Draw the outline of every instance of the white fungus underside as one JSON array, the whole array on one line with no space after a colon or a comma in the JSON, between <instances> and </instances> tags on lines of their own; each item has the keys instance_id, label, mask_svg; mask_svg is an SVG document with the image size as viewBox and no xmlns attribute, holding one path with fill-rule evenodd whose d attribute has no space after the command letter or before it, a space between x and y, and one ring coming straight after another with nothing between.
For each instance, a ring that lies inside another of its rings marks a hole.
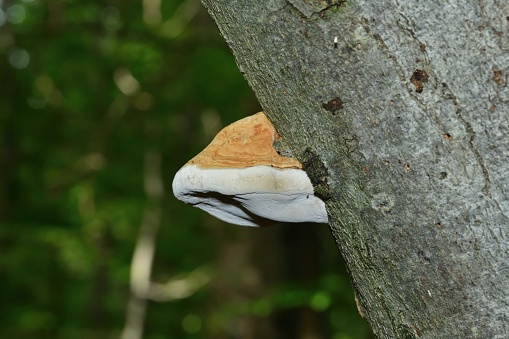
<instances>
[{"instance_id":1,"label":"white fungus underside","mask_svg":"<svg viewBox=\"0 0 509 339\"><path fill-rule=\"evenodd\" d=\"M175 197L184 202L195 206L228 223L246 226L260 226L276 222L289 222L293 223L302 222L327 223L328 220L324 202L314 195L312 185L305 171L298 169L278 169L268 166L256 166L239 169L235 168L219 169L202 168L195 165L186 165L177 172L172 185Z\"/></svg>"}]
</instances>

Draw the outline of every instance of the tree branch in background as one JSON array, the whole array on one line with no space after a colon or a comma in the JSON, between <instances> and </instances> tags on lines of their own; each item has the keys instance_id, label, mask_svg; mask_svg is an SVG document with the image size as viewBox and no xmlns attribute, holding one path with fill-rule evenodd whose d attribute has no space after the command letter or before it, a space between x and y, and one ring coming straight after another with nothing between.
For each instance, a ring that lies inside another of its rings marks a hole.
<instances>
[{"instance_id":1,"label":"tree branch in background","mask_svg":"<svg viewBox=\"0 0 509 339\"><path fill-rule=\"evenodd\" d=\"M134 252L131 264L130 287L131 294L128 302L125 326L122 335L122 339L135 339L142 338L143 328L145 319L147 298L149 296L151 284L150 277L155 248L155 241L157 233L161 223L161 205L164 194L161 173L161 155L157 152L153 151L149 151L145 154L144 167L144 185L145 191L148 201L144 214Z\"/></svg>"}]
</instances>

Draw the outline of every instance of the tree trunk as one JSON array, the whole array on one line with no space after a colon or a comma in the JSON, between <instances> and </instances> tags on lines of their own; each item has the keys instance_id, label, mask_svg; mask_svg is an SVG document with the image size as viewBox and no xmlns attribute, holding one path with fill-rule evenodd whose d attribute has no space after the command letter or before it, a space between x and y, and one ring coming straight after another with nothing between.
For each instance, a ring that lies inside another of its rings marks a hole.
<instances>
[{"instance_id":1,"label":"tree trunk","mask_svg":"<svg viewBox=\"0 0 509 339\"><path fill-rule=\"evenodd\" d=\"M266 112L296 157L314 168L310 175L316 191L326 200L332 233L350 271L353 284L362 310L377 336L384 338L509 338L509 90L507 85L509 68L509 3L498 0L402 1L272 0L259 1L203 0L233 52L238 64Z\"/></svg>"}]
</instances>

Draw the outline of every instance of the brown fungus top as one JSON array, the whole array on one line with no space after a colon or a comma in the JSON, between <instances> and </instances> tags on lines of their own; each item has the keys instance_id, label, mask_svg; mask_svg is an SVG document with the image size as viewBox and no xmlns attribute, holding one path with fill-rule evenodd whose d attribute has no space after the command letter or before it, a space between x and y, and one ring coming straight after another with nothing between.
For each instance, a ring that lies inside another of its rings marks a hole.
<instances>
[{"instance_id":1,"label":"brown fungus top","mask_svg":"<svg viewBox=\"0 0 509 339\"><path fill-rule=\"evenodd\" d=\"M301 169L302 165L295 159L279 155L274 148L273 142L280 137L271 123L263 112L258 113L235 122L221 130L212 141L205 149L187 163L209 168L243 168L255 166L270 166L283 169L288 168L297 168Z\"/></svg>"}]
</instances>

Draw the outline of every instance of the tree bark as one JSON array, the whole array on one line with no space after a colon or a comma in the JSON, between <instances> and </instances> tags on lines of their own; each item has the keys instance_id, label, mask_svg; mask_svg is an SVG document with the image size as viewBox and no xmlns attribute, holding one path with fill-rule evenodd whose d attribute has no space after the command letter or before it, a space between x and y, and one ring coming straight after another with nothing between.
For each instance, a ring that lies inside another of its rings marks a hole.
<instances>
[{"instance_id":1,"label":"tree bark","mask_svg":"<svg viewBox=\"0 0 509 339\"><path fill-rule=\"evenodd\" d=\"M203 0L233 52L240 69L255 92L262 106L295 156L315 169L309 172L316 191L326 201L332 233L349 269L361 309L379 338L509 338L509 90L507 85L509 66L509 5L506 1L478 0L421 1L413 0L358 1L286 0Z\"/></svg>"}]
</instances>

